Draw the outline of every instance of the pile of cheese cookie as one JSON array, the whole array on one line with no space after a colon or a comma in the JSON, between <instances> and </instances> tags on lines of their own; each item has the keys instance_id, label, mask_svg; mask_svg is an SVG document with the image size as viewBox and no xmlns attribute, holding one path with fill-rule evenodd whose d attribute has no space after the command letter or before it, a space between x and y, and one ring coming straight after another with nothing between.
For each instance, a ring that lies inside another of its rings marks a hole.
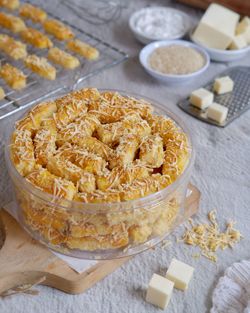
<instances>
[{"instance_id":1,"label":"pile of cheese cookie","mask_svg":"<svg viewBox=\"0 0 250 313\"><path fill-rule=\"evenodd\" d=\"M159 199L154 206L142 205L134 209L128 204L127 210L119 210L119 205L115 210L112 206L100 213L85 212L83 206L81 212L69 210L74 206L71 201L77 201L78 205L93 203L122 203L141 198L161 190L174 182L182 173L189 162L191 147L186 134L172 119L154 114L152 105L141 99L137 99L114 92L100 92L96 89L90 88L73 92L60 98L37 105L21 120L17 122L12 136L11 151L11 158L16 170L31 184L31 193L34 188L50 194L50 201L42 200L38 197L31 197L30 193L17 187L18 198L27 223L53 243L64 243L71 248L91 249L124 246L131 242L144 242L151 236L165 233L170 227L175 219L183 200L182 193L176 189L166 198Z\"/></svg>"}]
</instances>

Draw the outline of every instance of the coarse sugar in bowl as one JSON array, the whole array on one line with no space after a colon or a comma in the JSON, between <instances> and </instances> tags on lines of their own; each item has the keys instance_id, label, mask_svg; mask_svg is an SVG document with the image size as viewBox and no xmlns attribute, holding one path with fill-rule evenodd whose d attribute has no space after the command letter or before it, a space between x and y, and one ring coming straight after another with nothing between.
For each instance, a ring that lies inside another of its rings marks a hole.
<instances>
[{"instance_id":1,"label":"coarse sugar in bowl","mask_svg":"<svg viewBox=\"0 0 250 313\"><path fill-rule=\"evenodd\" d=\"M155 101L136 94L115 90L98 90L94 88L85 88L56 99L52 99L33 108L11 130L5 152L7 166L15 191L19 223L33 237L52 249L71 256L88 259L111 259L136 254L158 243L169 234L184 215L184 202L194 160L194 150L189 131L180 119Z\"/></svg>"}]
</instances>

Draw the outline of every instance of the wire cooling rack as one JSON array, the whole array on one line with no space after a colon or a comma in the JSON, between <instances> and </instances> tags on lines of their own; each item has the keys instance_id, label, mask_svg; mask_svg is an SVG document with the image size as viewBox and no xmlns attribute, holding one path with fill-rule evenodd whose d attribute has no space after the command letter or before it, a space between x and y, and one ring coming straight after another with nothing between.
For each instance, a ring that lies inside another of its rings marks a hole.
<instances>
[{"instance_id":1,"label":"wire cooling rack","mask_svg":"<svg viewBox=\"0 0 250 313\"><path fill-rule=\"evenodd\" d=\"M78 56L80 62L80 66L74 70L66 70L59 66L52 64L56 67L57 73L57 77L55 81L48 81L38 76L25 68L22 61L14 61L0 52L0 60L1 64L8 62L22 70L27 76L27 85L23 90L15 91L6 85L3 80L0 80L0 85L4 88L6 96L3 100L0 100L0 120L1 120L33 104L38 101L42 101L46 97L54 95L66 87L72 89L79 83L87 78L96 74L103 70L125 61L129 57L126 53L107 42L73 25L67 21L47 11L48 16L59 20L70 27L74 31L75 37L85 42L98 49L100 54L99 58L95 61L89 61ZM37 49L27 45L28 53L46 57L47 55L47 49ZM57 40L53 36L52 40L55 46L65 49L65 43ZM42 27L29 21L25 21L26 25L42 31ZM1 33L5 33L19 40L18 36L4 29L0 29ZM71 51L70 53L74 55Z\"/></svg>"}]
</instances>

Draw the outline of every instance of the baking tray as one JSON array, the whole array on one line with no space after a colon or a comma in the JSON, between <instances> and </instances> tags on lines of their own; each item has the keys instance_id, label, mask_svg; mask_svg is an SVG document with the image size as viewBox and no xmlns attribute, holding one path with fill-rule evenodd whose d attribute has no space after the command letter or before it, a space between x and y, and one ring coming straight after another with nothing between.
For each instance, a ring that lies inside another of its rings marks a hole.
<instances>
[{"instance_id":1,"label":"baking tray","mask_svg":"<svg viewBox=\"0 0 250 313\"><path fill-rule=\"evenodd\" d=\"M16 91L7 86L1 78L0 81L0 85L5 89L6 97L2 100L0 100L0 120L30 106L36 102L41 101L47 97L53 95L66 88L74 89L77 84L90 77L100 72L105 69L109 68L126 60L128 56L125 52L115 47L111 44L73 25L67 21L53 14L46 10L48 17L58 19L71 28L75 34L77 38L95 47L99 50L100 54L99 58L95 61L89 61L79 56L77 57L82 64L74 70L66 70L59 66L53 64L57 70L57 77L55 81L46 80L33 73L29 70L25 68L22 61L15 61L0 52L0 62L3 63L8 62L22 70L27 76L27 86L22 90ZM33 53L46 58L48 50L46 49L37 49L27 44L27 49L29 53ZM55 47L56 46L63 49L65 48L65 42L62 42L47 34L52 39ZM42 31L42 26L25 20L26 25ZM1 28L1 32L9 35L16 39L20 39L17 34L15 34L5 29ZM22 3L32 3L29 1L22 1ZM2 8L1 7L1 11L10 12ZM10 13L17 15L17 11L15 11ZM69 52L73 55L77 56L75 53Z\"/></svg>"},{"instance_id":2,"label":"baking tray","mask_svg":"<svg viewBox=\"0 0 250 313\"><path fill-rule=\"evenodd\" d=\"M249 84L250 80L250 67L241 66L237 66L226 70L219 75L220 76L216 75L208 84L203 87L211 92L213 88L214 79L218 77L229 76L234 82L234 88L232 92L220 95L214 95L214 101L228 108L228 113L227 118L223 124L217 123L217 122L207 118L206 110L203 111L191 105L188 98L178 103L178 106L184 111L202 121L215 125L219 127L225 127L234 120L250 108L250 88Z\"/></svg>"}]
</instances>

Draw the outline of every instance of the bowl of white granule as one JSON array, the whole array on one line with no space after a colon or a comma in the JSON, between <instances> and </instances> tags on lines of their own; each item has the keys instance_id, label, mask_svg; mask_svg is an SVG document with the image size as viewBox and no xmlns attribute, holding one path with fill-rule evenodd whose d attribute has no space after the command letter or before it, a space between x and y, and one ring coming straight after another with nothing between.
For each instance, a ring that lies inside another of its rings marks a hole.
<instances>
[{"instance_id":1,"label":"bowl of white granule","mask_svg":"<svg viewBox=\"0 0 250 313\"><path fill-rule=\"evenodd\" d=\"M201 75L205 72L210 63L210 59L208 53L202 48L190 42L182 40L165 40L163 41L156 41L144 47L141 51L139 57L141 64L148 73L155 78L163 82L170 84L188 82Z\"/></svg>"},{"instance_id":2,"label":"bowl of white granule","mask_svg":"<svg viewBox=\"0 0 250 313\"><path fill-rule=\"evenodd\" d=\"M141 9L132 14L129 20L129 26L134 35L142 44L147 44L154 41L161 40L170 40L179 39L186 35L192 27L192 22L189 16L183 12L174 8L166 7L153 6Z\"/></svg>"}]
</instances>

